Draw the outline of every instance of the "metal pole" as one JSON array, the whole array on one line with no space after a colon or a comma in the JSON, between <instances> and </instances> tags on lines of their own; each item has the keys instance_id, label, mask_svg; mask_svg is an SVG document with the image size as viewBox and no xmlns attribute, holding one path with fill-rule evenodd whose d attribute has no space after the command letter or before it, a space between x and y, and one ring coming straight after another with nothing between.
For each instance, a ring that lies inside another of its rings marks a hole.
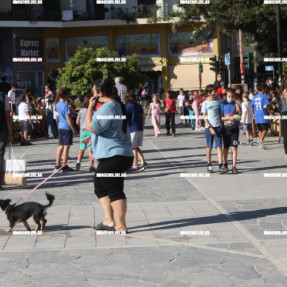
<instances>
[{"instance_id":1,"label":"metal pole","mask_svg":"<svg viewBox=\"0 0 287 287\"><path fill-rule=\"evenodd\" d=\"M277 43L278 53L278 57L281 58L281 39L280 14L280 5L277 5L276 9L276 13L277 31ZM280 60L278 63L278 82L279 86L281 85L282 73L282 64ZM280 131L278 143L284 143L283 132L283 124L281 118L280 121ZM282 99L280 96L280 114L282 118Z\"/></svg>"},{"instance_id":2,"label":"metal pole","mask_svg":"<svg viewBox=\"0 0 287 287\"><path fill-rule=\"evenodd\" d=\"M228 86L230 89L231 85L231 72L230 65L228 65Z\"/></svg>"},{"instance_id":3,"label":"metal pole","mask_svg":"<svg viewBox=\"0 0 287 287\"><path fill-rule=\"evenodd\" d=\"M239 33L239 38L240 54L240 65L241 79L241 83L244 84L245 82L244 69L243 54L243 50L242 35L242 31L240 28Z\"/></svg>"}]
</instances>

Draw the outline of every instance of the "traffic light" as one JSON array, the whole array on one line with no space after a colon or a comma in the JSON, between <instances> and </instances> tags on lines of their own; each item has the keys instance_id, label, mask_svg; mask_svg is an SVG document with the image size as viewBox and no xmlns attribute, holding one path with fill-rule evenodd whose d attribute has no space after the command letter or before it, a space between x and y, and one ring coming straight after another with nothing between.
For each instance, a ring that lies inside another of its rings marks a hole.
<instances>
[{"instance_id":1,"label":"traffic light","mask_svg":"<svg viewBox=\"0 0 287 287\"><path fill-rule=\"evenodd\" d=\"M219 72L221 73L226 71L227 69L225 64L223 60L222 59L219 63Z\"/></svg>"},{"instance_id":2,"label":"traffic light","mask_svg":"<svg viewBox=\"0 0 287 287\"><path fill-rule=\"evenodd\" d=\"M199 74L203 73L203 67L202 63L199 63Z\"/></svg>"},{"instance_id":3,"label":"traffic light","mask_svg":"<svg viewBox=\"0 0 287 287\"><path fill-rule=\"evenodd\" d=\"M219 62L217 61L217 57L215 56L208 59L211 61L210 66L211 66L210 69L211 70L217 73L218 73L219 69Z\"/></svg>"},{"instance_id":4,"label":"traffic light","mask_svg":"<svg viewBox=\"0 0 287 287\"><path fill-rule=\"evenodd\" d=\"M249 53L244 53L243 62L244 62L244 66L248 71L249 69L252 70L253 68L253 56L252 52L247 52Z\"/></svg>"}]
</instances>

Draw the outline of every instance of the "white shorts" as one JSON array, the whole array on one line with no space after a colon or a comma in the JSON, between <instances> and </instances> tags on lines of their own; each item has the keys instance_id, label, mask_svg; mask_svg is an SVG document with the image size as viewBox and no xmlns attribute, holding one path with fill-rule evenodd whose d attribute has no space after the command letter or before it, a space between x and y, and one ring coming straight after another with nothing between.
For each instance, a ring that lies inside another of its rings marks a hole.
<instances>
[{"instance_id":1,"label":"white shorts","mask_svg":"<svg viewBox=\"0 0 287 287\"><path fill-rule=\"evenodd\" d=\"M131 137L132 147L132 149L136 148L140 146L142 146L143 142L143 131L138 131L130 133Z\"/></svg>"}]
</instances>

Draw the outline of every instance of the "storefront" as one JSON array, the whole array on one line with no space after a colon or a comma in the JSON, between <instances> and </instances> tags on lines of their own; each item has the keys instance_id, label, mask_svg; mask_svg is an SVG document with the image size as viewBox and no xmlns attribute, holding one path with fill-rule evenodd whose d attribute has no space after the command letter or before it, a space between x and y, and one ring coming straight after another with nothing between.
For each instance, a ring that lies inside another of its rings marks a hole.
<instances>
[{"instance_id":1,"label":"storefront","mask_svg":"<svg viewBox=\"0 0 287 287\"><path fill-rule=\"evenodd\" d=\"M0 57L1 61L0 68L0 72L6 74L8 82L17 84L19 89L30 88L37 94L43 93L44 83L44 72L45 70L43 50L43 30L39 28L32 29L30 28L0 28L0 35L1 39L0 46Z\"/></svg>"},{"instance_id":2,"label":"storefront","mask_svg":"<svg viewBox=\"0 0 287 287\"><path fill-rule=\"evenodd\" d=\"M211 39L202 44L203 38L192 39L193 35L192 30L187 28L179 33L172 33L172 29L171 24L165 23L163 24L131 24L119 26L103 26L63 28L44 29L43 35L44 43L45 73L45 81L54 84L57 76L57 69L63 65L74 54L76 49L79 45L83 47L104 47L117 52L119 56L126 56L136 53L141 57L140 64L142 67L142 71L153 76L158 85L165 89L179 90L179 88L190 89L199 89L199 73L198 66L200 61L203 65L202 86L213 83L215 79L215 73L210 71L209 58L214 55L218 55L218 43L217 38Z\"/></svg>"}]
</instances>

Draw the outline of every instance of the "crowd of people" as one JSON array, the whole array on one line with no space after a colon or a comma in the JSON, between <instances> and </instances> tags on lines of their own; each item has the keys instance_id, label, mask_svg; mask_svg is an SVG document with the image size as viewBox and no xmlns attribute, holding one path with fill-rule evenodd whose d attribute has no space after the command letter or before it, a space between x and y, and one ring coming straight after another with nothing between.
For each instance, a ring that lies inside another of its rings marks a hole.
<instances>
[{"instance_id":1,"label":"crowd of people","mask_svg":"<svg viewBox=\"0 0 287 287\"><path fill-rule=\"evenodd\" d=\"M228 155L230 148L232 152L232 173L238 173L236 165L238 153L240 126L246 135L247 145L254 145L254 138L258 136L257 143L260 149L265 149L264 139L270 126L269 116L277 112L287 116L287 74L279 87L274 87L272 82L269 78L266 84L258 84L256 91L250 88L247 94L240 85L235 88L222 88L219 82L209 85L203 91L185 91L181 88L176 96L171 90L166 90L164 100L158 94L154 94L148 102L146 98L137 97L136 92L128 88L122 83L122 79L117 78L115 82L111 80L99 80L94 83L92 95L86 95L83 101L83 107L77 114L74 105L74 100L65 88L58 88L55 95L49 85L45 85L45 94L44 98L35 99L30 90L26 89L20 96L20 105L16 100L17 85L10 87L3 81L0 87L1 101L6 112L2 116L1 120L7 124L6 134L0 134L1 139L7 137L9 132L9 142L13 134L12 127L9 123L8 116L14 117L18 114L21 127L21 145L31 145L28 135L33 129L32 135L39 131L49 138L59 138L55 169L65 172L79 171L84 154L88 148L89 154L90 171L96 171L94 181L94 191L102 206L105 214L104 221L96 228L103 230L116 230L125 231L126 198L124 192L124 177L118 177L107 178L97 176L97 174L115 173L113 174L134 173L144 171L148 166L141 148L143 144L145 121L151 116L155 137L161 134L161 117L164 112L166 136L176 136L176 112L181 116L178 125L188 125L196 132L204 131L206 142L207 171L213 172L211 156L214 141L218 156L219 173L225 173L229 171L228 164ZM80 143L77 161L73 170L68 164L70 146L73 144L73 135L80 131ZM282 120L284 140L285 157L287 161L287 127L286 120ZM0 147L3 162L3 141ZM42 117L33 119L34 114Z\"/></svg>"}]
</instances>

